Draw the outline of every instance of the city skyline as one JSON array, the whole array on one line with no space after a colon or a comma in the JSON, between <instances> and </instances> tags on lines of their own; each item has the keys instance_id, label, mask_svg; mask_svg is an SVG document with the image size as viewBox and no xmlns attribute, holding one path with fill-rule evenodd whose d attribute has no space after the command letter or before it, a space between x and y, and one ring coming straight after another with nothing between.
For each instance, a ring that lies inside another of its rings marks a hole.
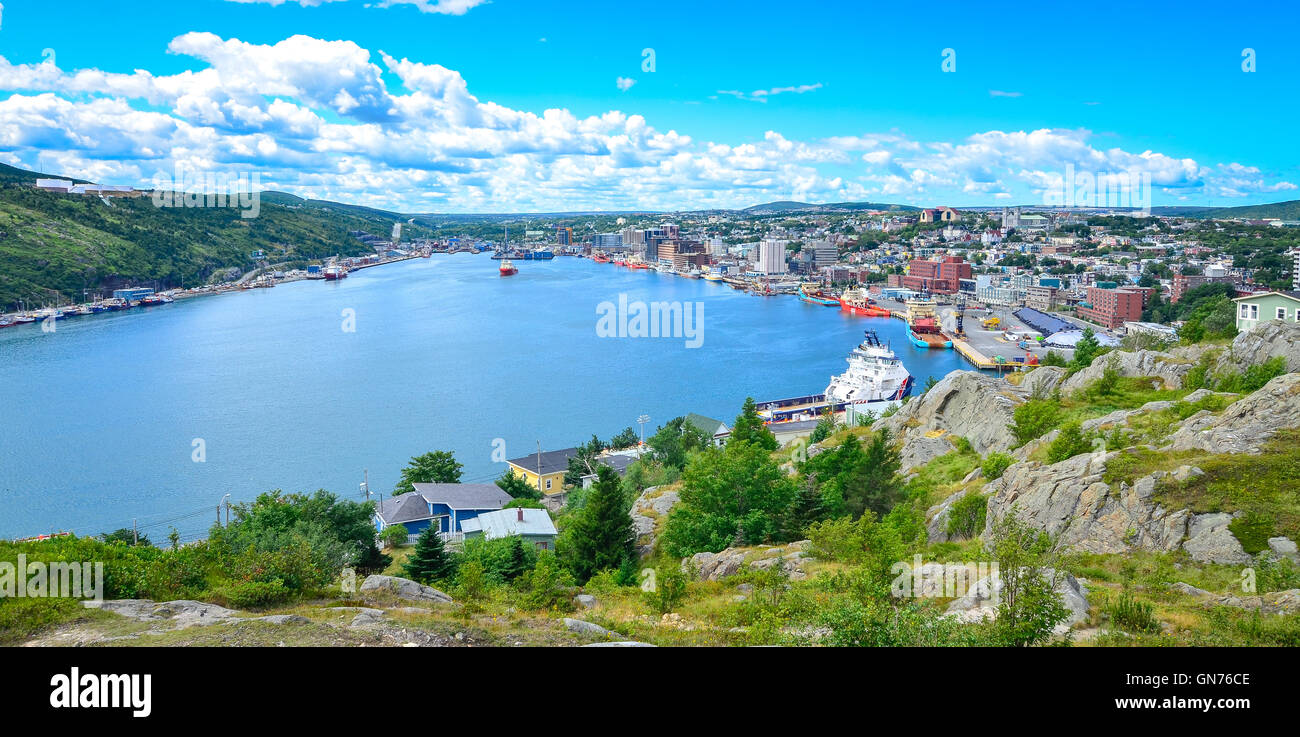
<instances>
[{"instance_id":1,"label":"city skyline","mask_svg":"<svg viewBox=\"0 0 1300 737\"><path fill-rule=\"evenodd\" d=\"M0 13L0 162L53 174L142 187L177 170L259 173L261 188L412 213L498 213L732 209L781 200L821 203L865 201L920 206L988 207L1045 204L1071 170L1149 177L1151 206L1260 204L1296 199L1300 173L1286 146L1286 85L1300 69L1300 54L1284 40L1286 7L1189 8L1184 18L1125 6L1123 16L1025 7L991 11L935 4L929 21L898 7L833 7L837 23L795 16L781 5L754 3L742 11L666 3L647 9L571 4L561 10L476 0L363 3L354 0L208 0L180 6L112 34L113 9L82 1L47 8L8 2ZM86 20L75 27L60 22L69 13Z\"/></svg>"}]
</instances>

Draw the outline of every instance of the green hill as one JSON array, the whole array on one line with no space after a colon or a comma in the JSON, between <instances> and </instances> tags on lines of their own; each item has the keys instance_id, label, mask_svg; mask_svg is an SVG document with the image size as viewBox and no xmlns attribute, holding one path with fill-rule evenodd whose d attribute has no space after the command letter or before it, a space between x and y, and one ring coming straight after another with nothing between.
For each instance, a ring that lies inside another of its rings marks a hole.
<instances>
[{"instance_id":1,"label":"green hill","mask_svg":"<svg viewBox=\"0 0 1300 737\"><path fill-rule=\"evenodd\" d=\"M369 254L370 248L349 233L358 230L387 238L394 223L406 218L385 211L300 198L277 192L261 193L258 217L243 218L238 208L157 207L149 196L105 200L95 196L68 195L37 190L31 185L40 174L0 164L0 311L15 308L18 299L34 305L82 300L84 289L95 293L130 284L167 288L207 283L233 267L244 271L254 266L249 254L264 250L270 263L303 261L337 255ZM408 227L407 235L420 237L423 229Z\"/></svg>"}]
</instances>

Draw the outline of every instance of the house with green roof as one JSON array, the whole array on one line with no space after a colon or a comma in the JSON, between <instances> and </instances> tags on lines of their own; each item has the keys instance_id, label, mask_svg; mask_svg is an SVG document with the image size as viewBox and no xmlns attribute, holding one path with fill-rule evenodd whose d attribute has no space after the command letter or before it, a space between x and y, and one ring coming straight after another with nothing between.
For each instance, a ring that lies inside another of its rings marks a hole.
<instances>
[{"instance_id":1,"label":"house with green roof","mask_svg":"<svg viewBox=\"0 0 1300 737\"><path fill-rule=\"evenodd\" d=\"M1287 322L1300 322L1300 292L1293 291L1279 292L1275 291L1239 297L1233 300L1237 307L1236 325L1240 332L1251 330L1263 321L1276 320Z\"/></svg>"},{"instance_id":2,"label":"house with green roof","mask_svg":"<svg viewBox=\"0 0 1300 737\"><path fill-rule=\"evenodd\" d=\"M690 413L685 418L686 423L699 431L711 440L712 444L718 447L722 447L732 431L724 422L695 413Z\"/></svg>"}]
</instances>

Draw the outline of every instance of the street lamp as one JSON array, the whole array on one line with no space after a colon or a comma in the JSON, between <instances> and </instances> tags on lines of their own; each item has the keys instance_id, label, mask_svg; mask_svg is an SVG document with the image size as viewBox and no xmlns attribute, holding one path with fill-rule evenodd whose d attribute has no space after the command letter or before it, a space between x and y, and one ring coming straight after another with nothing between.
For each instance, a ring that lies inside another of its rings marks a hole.
<instances>
[{"instance_id":1,"label":"street lamp","mask_svg":"<svg viewBox=\"0 0 1300 737\"><path fill-rule=\"evenodd\" d=\"M644 446L644 425L650 421L650 417L645 414L641 414L636 421L640 427L640 445L638 449L638 456L639 456Z\"/></svg>"}]
</instances>

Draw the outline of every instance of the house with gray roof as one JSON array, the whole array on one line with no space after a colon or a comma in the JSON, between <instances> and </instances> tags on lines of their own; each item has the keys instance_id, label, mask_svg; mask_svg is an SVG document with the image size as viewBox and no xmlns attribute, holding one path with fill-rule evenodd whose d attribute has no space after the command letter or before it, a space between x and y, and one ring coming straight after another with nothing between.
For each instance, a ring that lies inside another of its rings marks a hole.
<instances>
[{"instance_id":1,"label":"house with gray roof","mask_svg":"<svg viewBox=\"0 0 1300 737\"><path fill-rule=\"evenodd\" d=\"M553 549L557 530L547 510L545 509L519 507L483 513L474 518L465 520L462 527L466 539L480 537L489 540L515 536L521 537L526 544L531 544L539 550Z\"/></svg>"},{"instance_id":2,"label":"house with gray roof","mask_svg":"<svg viewBox=\"0 0 1300 737\"><path fill-rule=\"evenodd\" d=\"M723 422L697 413L690 413L684 418L687 423L705 435L714 446L722 448L731 432L730 428Z\"/></svg>"},{"instance_id":3,"label":"house with gray roof","mask_svg":"<svg viewBox=\"0 0 1300 737\"><path fill-rule=\"evenodd\" d=\"M414 491L381 500L377 505L375 517L376 530L381 532L388 526L402 524L410 535L416 535L435 523L442 534L449 536L462 533L464 523L483 513L498 510L511 501L511 497L494 484L472 483L414 483Z\"/></svg>"}]
</instances>

